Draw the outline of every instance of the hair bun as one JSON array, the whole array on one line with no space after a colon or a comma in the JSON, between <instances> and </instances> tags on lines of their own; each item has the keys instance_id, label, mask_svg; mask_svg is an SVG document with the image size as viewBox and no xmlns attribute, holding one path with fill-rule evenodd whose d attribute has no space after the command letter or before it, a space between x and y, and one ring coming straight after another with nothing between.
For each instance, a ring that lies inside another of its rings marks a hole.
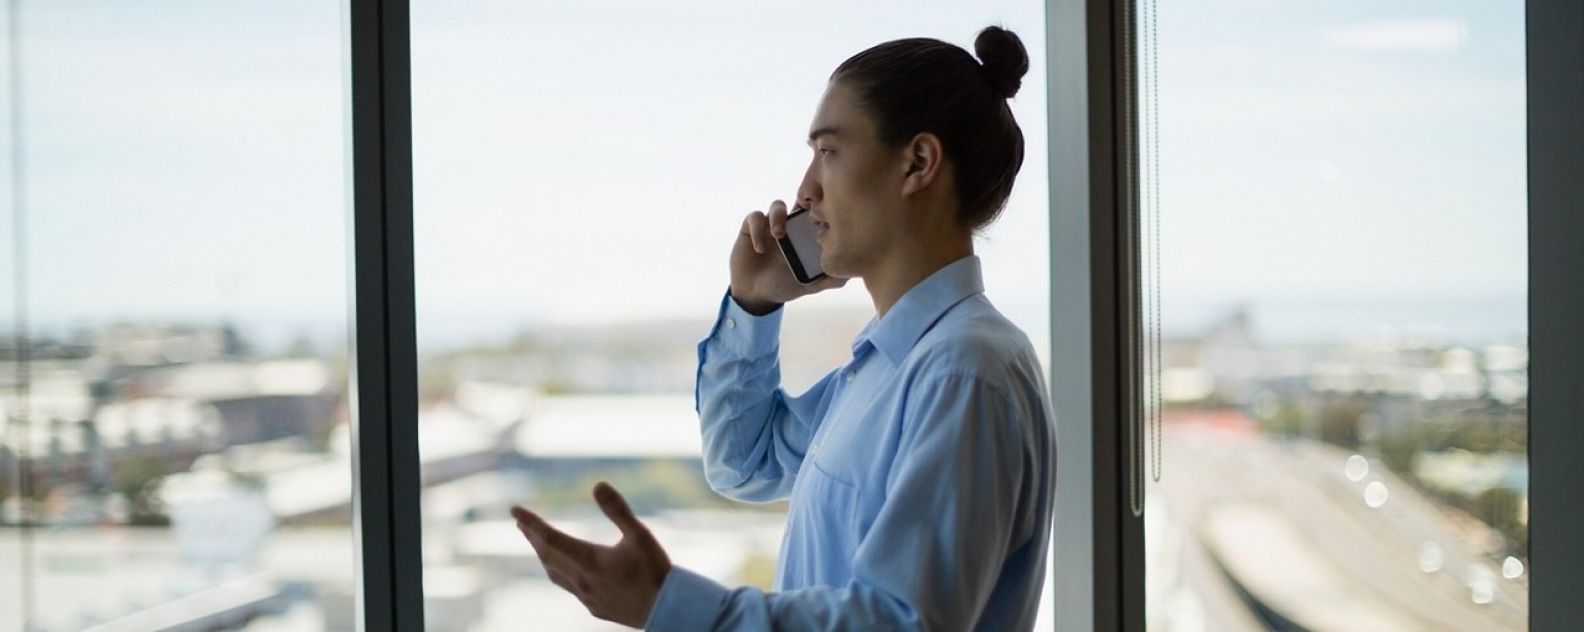
<instances>
[{"instance_id":1,"label":"hair bun","mask_svg":"<svg viewBox=\"0 0 1584 632\"><path fill-rule=\"evenodd\" d=\"M1021 80L1029 68L1029 59L1025 48L1019 37L1014 33L997 26L988 26L979 33L974 44L974 50L980 61L982 71L993 91L1002 98L1011 98L1017 93L1021 85Z\"/></svg>"}]
</instances>

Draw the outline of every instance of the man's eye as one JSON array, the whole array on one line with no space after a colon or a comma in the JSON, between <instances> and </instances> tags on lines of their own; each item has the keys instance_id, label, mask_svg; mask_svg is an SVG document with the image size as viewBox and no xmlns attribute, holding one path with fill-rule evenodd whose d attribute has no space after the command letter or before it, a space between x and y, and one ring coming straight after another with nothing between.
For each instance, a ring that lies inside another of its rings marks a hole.
<instances>
[{"instance_id":1,"label":"man's eye","mask_svg":"<svg viewBox=\"0 0 1584 632\"><path fill-rule=\"evenodd\" d=\"M823 157L823 156L827 156L834 153L834 151L830 149L824 148L817 148L816 150L819 155Z\"/></svg>"}]
</instances>

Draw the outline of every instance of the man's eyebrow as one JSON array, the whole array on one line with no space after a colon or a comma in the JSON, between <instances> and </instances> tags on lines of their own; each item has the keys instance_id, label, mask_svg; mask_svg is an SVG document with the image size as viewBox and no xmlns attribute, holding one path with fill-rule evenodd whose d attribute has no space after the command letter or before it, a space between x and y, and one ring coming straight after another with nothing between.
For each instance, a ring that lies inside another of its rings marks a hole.
<instances>
[{"instance_id":1,"label":"man's eyebrow","mask_svg":"<svg viewBox=\"0 0 1584 632\"><path fill-rule=\"evenodd\" d=\"M815 129L809 133L808 142L812 143L819 138L826 135L838 135L839 129L833 126L826 126Z\"/></svg>"}]
</instances>

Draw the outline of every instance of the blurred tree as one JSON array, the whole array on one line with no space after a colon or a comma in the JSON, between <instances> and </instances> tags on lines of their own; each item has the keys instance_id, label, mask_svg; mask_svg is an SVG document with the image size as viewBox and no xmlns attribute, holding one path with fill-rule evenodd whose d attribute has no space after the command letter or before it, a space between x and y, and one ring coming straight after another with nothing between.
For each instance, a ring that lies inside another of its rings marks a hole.
<instances>
[{"instance_id":1,"label":"blurred tree","mask_svg":"<svg viewBox=\"0 0 1584 632\"><path fill-rule=\"evenodd\" d=\"M770 590L773 585L776 566L776 560L774 556L768 556L757 552L749 555L745 558L738 572L737 583L754 586L766 591Z\"/></svg>"},{"instance_id":2,"label":"blurred tree","mask_svg":"<svg viewBox=\"0 0 1584 632\"><path fill-rule=\"evenodd\" d=\"M170 473L169 466L166 461L152 456L139 456L122 461L116 465L113 480L113 488L130 502L130 523L136 525L168 525L170 521L156 495L160 482Z\"/></svg>"},{"instance_id":3,"label":"blurred tree","mask_svg":"<svg viewBox=\"0 0 1584 632\"><path fill-rule=\"evenodd\" d=\"M1496 487L1484 491L1474 498L1470 510L1485 523L1504 534L1516 551L1509 551L1526 555L1528 549L1527 534L1527 526L1521 514L1522 494L1515 490L1503 487Z\"/></svg>"},{"instance_id":4,"label":"blurred tree","mask_svg":"<svg viewBox=\"0 0 1584 632\"><path fill-rule=\"evenodd\" d=\"M1304 417L1302 410L1289 399L1283 399L1270 416L1260 419L1268 432L1281 436L1298 436L1303 425Z\"/></svg>"},{"instance_id":5,"label":"blurred tree","mask_svg":"<svg viewBox=\"0 0 1584 632\"><path fill-rule=\"evenodd\" d=\"M1382 461L1390 470L1411 481L1417 481L1414 468L1422 446L1422 431L1416 429L1396 432L1381 437L1378 446Z\"/></svg>"},{"instance_id":6,"label":"blurred tree","mask_svg":"<svg viewBox=\"0 0 1584 632\"><path fill-rule=\"evenodd\" d=\"M1369 409L1368 401L1358 396L1346 396L1327 401L1323 406L1320 418L1320 439L1328 443L1348 448L1357 448L1360 444L1360 419Z\"/></svg>"}]
</instances>

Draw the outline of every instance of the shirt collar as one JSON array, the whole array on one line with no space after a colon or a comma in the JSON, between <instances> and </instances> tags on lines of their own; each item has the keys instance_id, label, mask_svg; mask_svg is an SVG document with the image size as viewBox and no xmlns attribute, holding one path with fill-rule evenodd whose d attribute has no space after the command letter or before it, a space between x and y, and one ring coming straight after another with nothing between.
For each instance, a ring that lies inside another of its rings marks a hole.
<instances>
[{"instance_id":1,"label":"shirt collar","mask_svg":"<svg viewBox=\"0 0 1584 632\"><path fill-rule=\"evenodd\" d=\"M877 348L894 365L899 364L921 337L949 310L964 299L984 291L980 258L973 254L948 264L908 290L883 317L871 321L860 333L852 346L856 351L867 341Z\"/></svg>"}]
</instances>

